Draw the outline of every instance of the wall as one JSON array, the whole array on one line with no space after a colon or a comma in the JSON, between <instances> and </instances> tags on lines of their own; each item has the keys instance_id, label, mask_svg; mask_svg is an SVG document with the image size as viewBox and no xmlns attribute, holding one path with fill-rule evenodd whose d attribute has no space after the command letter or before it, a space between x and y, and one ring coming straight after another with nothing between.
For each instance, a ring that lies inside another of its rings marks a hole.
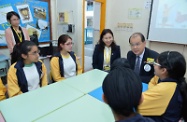
<instances>
[{"instance_id":1,"label":"wall","mask_svg":"<svg viewBox=\"0 0 187 122\"><path fill-rule=\"evenodd\" d=\"M186 61L187 61L187 46L186 45L176 44L169 43L157 42L150 42L150 48L154 50L155 50L160 53L164 51L177 51L183 54ZM187 78L187 73L186 71L185 77Z\"/></svg>"},{"instance_id":2,"label":"wall","mask_svg":"<svg viewBox=\"0 0 187 122\"><path fill-rule=\"evenodd\" d=\"M58 12L68 12L69 16L69 24L74 24L75 26L75 32L73 33L67 33L72 37L74 44L73 49L77 55L77 56L81 57L82 51L82 18L83 12L82 14L83 6L83 1L81 0L52 0L51 8L52 12L52 30L53 40L57 40L59 36L63 33L62 30L61 31L63 25L62 24L58 24Z\"/></svg>"},{"instance_id":3,"label":"wall","mask_svg":"<svg viewBox=\"0 0 187 122\"><path fill-rule=\"evenodd\" d=\"M108 28L112 29L113 32L115 37L114 37L117 44L121 46L121 51L122 57L126 57L127 52L130 50L129 42L128 41L129 37L133 32L137 32L137 31L141 32L146 36L147 36L147 32L148 24L150 9L144 9L144 1L146 0L137 0L139 1L133 0L118 0L118 2L117 2L113 0L107 0L106 13L106 28ZM142 9L142 11L140 19L128 19L128 12L129 8L138 8ZM125 23L123 22L129 23L133 23L133 30L131 31L125 31L121 30L121 31L116 29L117 25L117 23Z\"/></svg>"}]
</instances>

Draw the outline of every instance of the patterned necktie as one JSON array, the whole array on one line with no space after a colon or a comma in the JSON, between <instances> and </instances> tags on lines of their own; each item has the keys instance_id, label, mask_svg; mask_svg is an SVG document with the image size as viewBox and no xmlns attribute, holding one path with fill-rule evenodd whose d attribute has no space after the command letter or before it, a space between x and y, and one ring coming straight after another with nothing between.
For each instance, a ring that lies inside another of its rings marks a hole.
<instances>
[{"instance_id":1,"label":"patterned necktie","mask_svg":"<svg viewBox=\"0 0 187 122\"><path fill-rule=\"evenodd\" d=\"M135 73L139 75L140 67L140 57L138 56L136 56L136 61L134 69Z\"/></svg>"}]
</instances>

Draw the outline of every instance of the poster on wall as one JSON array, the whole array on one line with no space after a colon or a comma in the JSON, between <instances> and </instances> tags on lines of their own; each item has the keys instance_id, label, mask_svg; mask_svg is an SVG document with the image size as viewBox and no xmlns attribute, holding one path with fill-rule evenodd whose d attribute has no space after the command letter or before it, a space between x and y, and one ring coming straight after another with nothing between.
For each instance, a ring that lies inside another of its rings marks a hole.
<instances>
[{"instance_id":1,"label":"poster on wall","mask_svg":"<svg viewBox=\"0 0 187 122\"><path fill-rule=\"evenodd\" d=\"M128 11L128 19L140 19L142 15L142 9L140 8L129 8Z\"/></svg>"},{"instance_id":2,"label":"poster on wall","mask_svg":"<svg viewBox=\"0 0 187 122\"><path fill-rule=\"evenodd\" d=\"M18 11L19 15L22 15L20 16L22 23L26 23L31 22L33 21L31 12L28 4L24 4L26 5L22 5L16 6Z\"/></svg>"},{"instance_id":3,"label":"poster on wall","mask_svg":"<svg viewBox=\"0 0 187 122\"><path fill-rule=\"evenodd\" d=\"M58 19L59 23L68 23L69 15L69 13L67 12L59 12L58 15Z\"/></svg>"},{"instance_id":4,"label":"poster on wall","mask_svg":"<svg viewBox=\"0 0 187 122\"><path fill-rule=\"evenodd\" d=\"M30 36L34 34L37 34L39 42L49 42L50 40L50 34L49 17L48 2L43 1L39 0L18 0L14 1L10 0L0 0L1 5L0 6L0 46L7 46L5 38L5 30L11 26L7 21L6 18L6 14L11 11L14 11L18 13L20 17L20 26L26 28L28 31Z\"/></svg>"}]
</instances>

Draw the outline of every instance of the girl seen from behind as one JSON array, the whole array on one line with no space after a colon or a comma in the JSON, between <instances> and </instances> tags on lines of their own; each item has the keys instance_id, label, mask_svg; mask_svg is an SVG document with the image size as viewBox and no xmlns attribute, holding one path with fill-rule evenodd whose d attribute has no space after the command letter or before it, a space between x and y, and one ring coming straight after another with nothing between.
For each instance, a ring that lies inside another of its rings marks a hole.
<instances>
[{"instance_id":1,"label":"girl seen from behind","mask_svg":"<svg viewBox=\"0 0 187 122\"><path fill-rule=\"evenodd\" d=\"M149 118L144 117L137 113L136 110L138 106L142 101L143 100L142 95L142 83L140 78L131 68L130 70L130 66L128 63L127 59L123 58L118 58L120 59L115 60L113 64L112 65L111 70L107 76L105 78L103 82L102 89L103 87L103 100L109 105L112 110L116 122L155 122Z\"/></svg>"}]
</instances>

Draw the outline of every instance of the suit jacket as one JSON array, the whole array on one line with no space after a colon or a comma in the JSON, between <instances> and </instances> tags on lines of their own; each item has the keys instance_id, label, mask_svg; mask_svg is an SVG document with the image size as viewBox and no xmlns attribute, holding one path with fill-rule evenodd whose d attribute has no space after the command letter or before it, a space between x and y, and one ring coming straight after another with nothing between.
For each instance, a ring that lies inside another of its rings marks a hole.
<instances>
[{"instance_id":1,"label":"suit jacket","mask_svg":"<svg viewBox=\"0 0 187 122\"><path fill-rule=\"evenodd\" d=\"M93 55L93 60L91 61L93 61L92 65L94 69L98 69L103 70L104 56L104 50L101 50L98 44L95 46L95 47ZM112 64L114 60L121 57L120 46L116 46L115 48L111 48L111 53L110 62L110 66Z\"/></svg>"},{"instance_id":2,"label":"suit jacket","mask_svg":"<svg viewBox=\"0 0 187 122\"><path fill-rule=\"evenodd\" d=\"M8 48L9 48L10 53L12 53L14 45L16 44L16 42L12 31L11 28L7 28L5 31L5 36ZM21 26L21 30L22 29L25 40L30 40L30 38L27 30L25 29L27 28L22 28Z\"/></svg>"},{"instance_id":3,"label":"suit jacket","mask_svg":"<svg viewBox=\"0 0 187 122\"><path fill-rule=\"evenodd\" d=\"M157 58L159 54L156 52L147 48L145 48L145 50L142 61L140 66L140 70L139 75L141 78L142 82L147 83L149 82L154 75L154 69L153 65L149 65L151 66L151 70L149 71L145 71L144 66L147 64L145 63L147 60L147 58L154 58L154 60L157 60ZM136 60L136 55L131 51L130 50L127 54L127 58L130 64L132 70L133 69L134 71L134 68Z\"/></svg>"}]
</instances>

